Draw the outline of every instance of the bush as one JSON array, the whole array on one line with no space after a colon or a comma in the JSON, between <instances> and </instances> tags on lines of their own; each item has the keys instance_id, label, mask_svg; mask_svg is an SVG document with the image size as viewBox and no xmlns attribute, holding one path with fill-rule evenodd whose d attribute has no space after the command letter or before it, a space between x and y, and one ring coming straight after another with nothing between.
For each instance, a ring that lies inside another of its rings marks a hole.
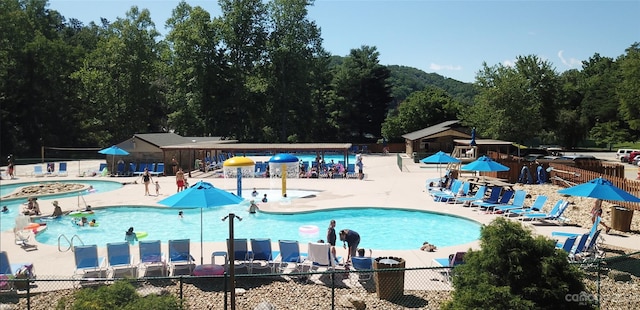
<instances>
[{"instance_id":1,"label":"bush","mask_svg":"<svg viewBox=\"0 0 640 310\"><path fill-rule=\"evenodd\" d=\"M78 310L137 309L179 309L179 303L176 297L170 296L163 296L161 297L153 295L142 297L137 293L133 285L126 281L118 281L113 284L108 286L102 286L98 288L84 288L77 292L75 296L75 301L73 305L73 309Z\"/></svg>"},{"instance_id":2,"label":"bush","mask_svg":"<svg viewBox=\"0 0 640 310\"><path fill-rule=\"evenodd\" d=\"M444 305L444 309L548 309L561 308L565 309L592 308L592 306L566 300L567 294L579 294L585 290L582 280L584 275L578 267L569 264L566 251L555 249L555 241L542 236L534 236L519 223L502 218L498 218L481 229L481 250L468 252L464 258L464 264L455 267L453 271L453 280L454 290L451 301Z\"/></svg>"}]
</instances>

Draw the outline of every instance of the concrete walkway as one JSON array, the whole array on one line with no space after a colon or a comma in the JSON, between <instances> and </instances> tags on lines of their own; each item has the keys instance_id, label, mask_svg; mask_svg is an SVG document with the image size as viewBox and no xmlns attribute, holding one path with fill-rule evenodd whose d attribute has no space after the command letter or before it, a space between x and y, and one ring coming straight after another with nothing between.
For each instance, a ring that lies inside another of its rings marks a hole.
<instances>
[{"instance_id":1,"label":"concrete walkway","mask_svg":"<svg viewBox=\"0 0 640 310\"><path fill-rule=\"evenodd\" d=\"M261 205L261 210L273 212L310 210L358 205L392 207L440 212L465 217L483 224L489 224L497 215L485 215L460 206L434 202L425 191L425 180L437 177L439 173L435 168L413 163L412 159L406 158L402 159L403 171L398 168L396 156L364 155L364 164L365 180L347 179L289 179L286 186L290 189L315 190L321 191L315 198L295 199L288 206L275 202ZM11 262L33 262L39 278L68 278L73 274L75 267L72 251L60 252L56 246L37 244L37 250L27 252L14 242L14 235L10 228L0 226L0 250L7 251ZM174 193L176 188L174 177L157 177L162 189L160 196L144 196L144 184L128 184L116 191L84 195L85 202L95 207L122 205L156 205L158 201ZM416 250L374 250L374 256L393 256L405 258L407 268L431 266L433 258L446 257L451 253L479 247L478 241L467 244L442 248L435 252L426 252L418 250L421 244L416 244ZM17 166L18 178L14 180L2 180L2 184L7 184L30 181L83 180L88 177L77 177L77 174L97 169L100 161L84 161L76 163L69 163L70 170L68 177L54 177L34 178L27 174L34 169L31 165ZM606 235L604 243L626 248L640 249L640 235L623 236L619 235ZM536 233L550 236L551 231L568 231L587 232L587 228L529 225ZM271 179L245 179L245 191L252 187L261 188L271 188ZM204 243L205 263L210 261L208 253L215 251L227 251L224 242ZM218 178L203 179L212 183L216 186L235 192L234 182ZM78 199L74 197L57 199L65 210L75 210L78 206ZM43 214L52 212L51 199L41 198L40 204ZM126 183L134 183L136 177L108 178ZM200 244L192 241L192 253L197 257L200 253ZM337 255L347 257L346 250L338 246ZM199 180L199 176L194 173L189 180L190 184ZM106 248L99 248L99 255L106 256ZM130 251L137 256L138 250L135 245ZM306 245L301 245L301 251L306 251ZM162 245L166 251L166 244Z\"/></svg>"}]
</instances>

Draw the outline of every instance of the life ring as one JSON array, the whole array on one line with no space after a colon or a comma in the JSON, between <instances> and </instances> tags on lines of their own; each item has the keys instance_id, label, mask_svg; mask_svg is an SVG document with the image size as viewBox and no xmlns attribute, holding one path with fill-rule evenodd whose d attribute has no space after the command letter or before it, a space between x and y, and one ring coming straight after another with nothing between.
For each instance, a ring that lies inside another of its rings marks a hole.
<instances>
[{"instance_id":1,"label":"life ring","mask_svg":"<svg viewBox=\"0 0 640 310\"><path fill-rule=\"evenodd\" d=\"M314 235L319 233L319 229L318 226L312 225L305 225L299 227L299 233L305 235Z\"/></svg>"},{"instance_id":2,"label":"life ring","mask_svg":"<svg viewBox=\"0 0 640 310\"><path fill-rule=\"evenodd\" d=\"M24 230L34 230L41 226L39 223L31 223L23 227Z\"/></svg>"},{"instance_id":3,"label":"life ring","mask_svg":"<svg viewBox=\"0 0 640 310\"><path fill-rule=\"evenodd\" d=\"M69 213L69 216L74 217L80 217L92 215L95 213L92 211L73 211Z\"/></svg>"},{"instance_id":4,"label":"life ring","mask_svg":"<svg viewBox=\"0 0 640 310\"><path fill-rule=\"evenodd\" d=\"M144 231L140 231L135 233L137 238L138 239L142 239L148 236L148 233Z\"/></svg>"}]
</instances>

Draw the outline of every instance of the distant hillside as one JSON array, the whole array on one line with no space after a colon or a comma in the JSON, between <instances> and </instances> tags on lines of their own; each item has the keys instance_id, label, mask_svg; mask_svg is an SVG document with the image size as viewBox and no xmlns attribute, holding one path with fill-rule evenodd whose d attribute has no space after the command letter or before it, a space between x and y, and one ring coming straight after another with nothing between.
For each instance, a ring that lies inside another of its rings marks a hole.
<instances>
[{"instance_id":1,"label":"distant hillside","mask_svg":"<svg viewBox=\"0 0 640 310\"><path fill-rule=\"evenodd\" d=\"M461 82L450 78L446 78L436 73L427 73L421 70L412 67L393 65L388 66L391 73L390 83L392 88L392 95L394 98L394 105L390 108L394 108L410 94L415 91L423 90L428 84L443 89L455 99L466 104L472 104L474 96L477 94L473 84Z\"/></svg>"}]
</instances>

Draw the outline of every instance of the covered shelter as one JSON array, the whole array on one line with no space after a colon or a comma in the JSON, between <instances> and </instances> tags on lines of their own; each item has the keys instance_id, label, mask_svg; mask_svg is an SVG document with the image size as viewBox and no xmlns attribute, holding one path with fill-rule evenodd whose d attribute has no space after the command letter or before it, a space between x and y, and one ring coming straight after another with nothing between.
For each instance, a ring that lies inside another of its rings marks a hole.
<instances>
[{"instance_id":1,"label":"covered shelter","mask_svg":"<svg viewBox=\"0 0 640 310\"><path fill-rule=\"evenodd\" d=\"M324 157L325 153L338 154L343 154L346 163L348 163L349 151L353 144L349 143L233 143L236 141L227 140L211 141L184 143L160 147L164 153L164 159L170 161L173 155L182 158L189 156L193 156L187 161L181 161L188 164L181 164L183 169L194 170L196 159L201 160L208 154L214 158L221 154L231 154L235 156L267 155L273 155L279 153L288 153L292 154L301 153L311 153Z\"/></svg>"},{"instance_id":2,"label":"covered shelter","mask_svg":"<svg viewBox=\"0 0 640 310\"><path fill-rule=\"evenodd\" d=\"M452 152L455 146L454 139L466 139L471 142L471 130L461 125L459 120L449 120L423 129L406 134L402 136L405 140L405 148L406 154L420 159L425 157L438 151L443 151L447 153Z\"/></svg>"}]
</instances>

